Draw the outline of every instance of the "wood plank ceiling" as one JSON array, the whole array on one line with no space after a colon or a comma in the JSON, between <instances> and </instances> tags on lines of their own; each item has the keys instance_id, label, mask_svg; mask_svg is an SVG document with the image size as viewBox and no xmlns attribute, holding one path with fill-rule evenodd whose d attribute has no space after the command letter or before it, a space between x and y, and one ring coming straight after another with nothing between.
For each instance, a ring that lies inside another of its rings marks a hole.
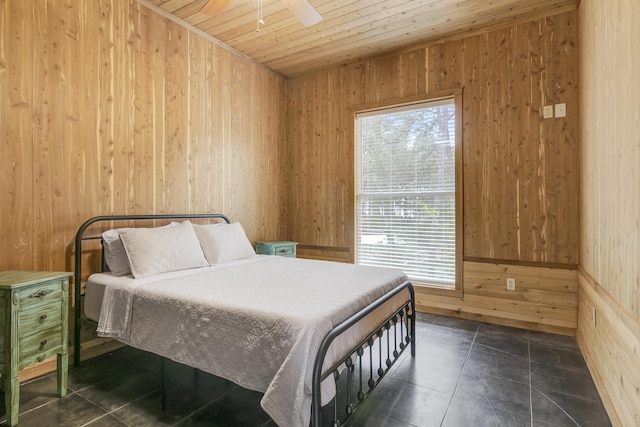
<instances>
[{"instance_id":1,"label":"wood plank ceiling","mask_svg":"<svg viewBox=\"0 0 640 427\"><path fill-rule=\"evenodd\" d=\"M155 6L204 32L274 71L287 76L297 75L336 65L355 62L366 58L388 54L409 48L463 36L488 27L551 15L575 9L579 0L316 0L309 0L324 18L320 23L306 28L296 19L281 0L262 0L264 23L257 32L257 18L258 0L232 0L227 10L218 17L210 17L199 12L207 0L138 0L143 4Z\"/></svg>"}]
</instances>

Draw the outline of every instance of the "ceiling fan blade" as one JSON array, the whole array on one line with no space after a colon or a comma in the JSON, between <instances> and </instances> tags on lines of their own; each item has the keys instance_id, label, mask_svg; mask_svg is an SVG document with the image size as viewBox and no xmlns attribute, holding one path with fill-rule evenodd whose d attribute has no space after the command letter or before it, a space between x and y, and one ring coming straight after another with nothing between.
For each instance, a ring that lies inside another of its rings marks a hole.
<instances>
[{"instance_id":1,"label":"ceiling fan blade","mask_svg":"<svg viewBox=\"0 0 640 427\"><path fill-rule=\"evenodd\" d=\"M291 11L302 23L306 28L321 21L322 17L319 13L311 4L308 0L282 0Z\"/></svg>"},{"instance_id":2,"label":"ceiling fan blade","mask_svg":"<svg viewBox=\"0 0 640 427\"><path fill-rule=\"evenodd\" d=\"M231 2L231 0L208 0L208 2L201 8L200 12L204 14L216 17L220 15L228 6Z\"/></svg>"}]
</instances>

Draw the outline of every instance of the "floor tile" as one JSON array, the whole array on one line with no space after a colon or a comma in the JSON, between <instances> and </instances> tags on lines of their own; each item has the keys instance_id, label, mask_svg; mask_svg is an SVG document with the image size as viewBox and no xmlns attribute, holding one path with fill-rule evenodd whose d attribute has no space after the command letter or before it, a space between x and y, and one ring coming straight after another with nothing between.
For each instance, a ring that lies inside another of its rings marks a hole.
<instances>
[{"instance_id":1,"label":"floor tile","mask_svg":"<svg viewBox=\"0 0 640 427\"><path fill-rule=\"evenodd\" d=\"M480 323L478 327L478 336L487 336L500 337L517 341L528 343L529 341L529 331L524 329L500 325L484 323Z\"/></svg>"},{"instance_id":2,"label":"floor tile","mask_svg":"<svg viewBox=\"0 0 640 427\"><path fill-rule=\"evenodd\" d=\"M108 380L121 374L132 373L142 370L160 372L160 357L146 352L128 347L123 348L81 363L80 367L69 367L68 385L71 390L77 391L99 382Z\"/></svg>"},{"instance_id":3,"label":"floor tile","mask_svg":"<svg viewBox=\"0 0 640 427\"><path fill-rule=\"evenodd\" d=\"M355 414L353 419L349 421L348 427L419 427L414 425L403 422L394 418L365 410L361 410Z\"/></svg>"},{"instance_id":4,"label":"floor tile","mask_svg":"<svg viewBox=\"0 0 640 427\"><path fill-rule=\"evenodd\" d=\"M580 351L575 337L536 331L528 331L528 335L530 343L537 344L549 347L557 348L579 352Z\"/></svg>"},{"instance_id":5,"label":"floor tile","mask_svg":"<svg viewBox=\"0 0 640 427\"><path fill-rule=\"evenodd\" d=\"M494 411L500 410L519 414L529 419L531 418L530 403L530 385L494 376L485 375L481 375L465 369L455 392L455 397L467 400L475 400L480 399L488 401Z\"/></svg>"},{"instance_id":6,"label":"floor tile","mask_svg":"<svg viewBox=\"0 0 640 427\"><path fill-rule=\"evenodd\" d=\"M19 426L41 426L72 427L81 426L106 414L105 411L76 394L72 394L61 399L54 399L49 403L38 408L19 415Z\"/></svg>"},{"instance_id":7,"label":"floor tile","mask_svg":"<svg viewBox=\"0 0 640 427\"><path fill-rule=\"evenodd\" d=\"M265 425L270 421L270 417L262 409L259 403L262 396L260 393L254 392L237 387L230 392L215 400L183 421L176 425L179 427L198 426L214 427L241 426L253 427Z\"/></svg>"},{"instance_id":8,"label":"floor tile","mask_svg":"<svg viewBox=\"0 0 640 427\"><path fill-rule=\"evenodd\" d=\"M607 427L611 425L605 410L601 402L595 402L590 399L586 399L561 393L553 393L543 394L534 389L532 392L532 410L534 423L540 421L552 424L557 422L566 423L566 425L577 425L583 427ZM568 423L568 419L575 424Z\"/></svg>"},{"instance_id":9,"label":"floor tile","mask_svg":"<svg viewBox=\"0 0 640 427\"><path fill-rule=\"evenodd\" d=\"M493 411L489 402L484 399L475 399L471 400L455 397L447 409L446 414L442 423L442 427L461 427L465 426L484 427L492 427L499 426L500 422Z\"/></svg>"},{"instance_id":10,"label":"floor tile","mask_svg":"<svg viewBox=\"0 0 640 427\"><path fill-rule=\"evenodd\" d=\"M419 322L424 325L427 325L436 323L442 316L437 315L428 313L416 312L416 318L417 322Z\"/></svg>"},{"instance_id":11,"label":"floor tile","mask_svg":"<svg viewBox=\"0 0 640 427\"><path fill-rule=\"evenodd\" d=\"M470 351L473 341L459 336L448 336L439 331L435 332L430 329L416 346L416 357L418 357L426 363L433 362L448 364L460 368L464 365Z\"/></svg>"},{"instance_id":12,"label":"floor tile","mask_svg":"<svg viewBox=\"0 0 640 427\"><path fill-rule=\"evenodd\" d=\"M543 393L552 393L561 390L565 394L571 395L599 402L600 398L594 383L587 368L580 370L573 369L569 370L554 366L532 362L531 365L531 382L532 388Z\"/></svg>"},{"instance_id":13,"label":"floor tile","mask_svg":"<svg viewBox=\"0 0 640 427\"><path fill-rule=\"evenodd\" d=\"M478 325L459 319L440 319L428 328L428 332L431 336L438 337L438 336L442 339L462 339L472 341L475 337L477 331Z\"/></svg>"},{"instance_id":14,"label":"floor tile","mask_svg":"<svg viewBox=\"0 0 640 427\"><path fill-rule=\"evenodd\" d=\"M556 348L535 344L530 345L531 358L532 362L541 363L569 370L575 370L582 371L588 369L583 357L581 353L578 351Z\"/></svg>"},{"instance_id":15,"label":"floor tile","mask_svg":"<svg viewBox=\"0 0 640 427\"><path fill-rule=\"evenodd\" d=\"M130 427L123 422L112 415L108 414L96 419L85 425L87 427Z\"/></svg>"},{"instance_id":16,"label":"floor tile","mask_svg":"<svg viewBox=\"0 0 640 427\"><path fill-rule=\"evenodd\" d=\"M148 372L140 371L133 373L120 374L109 379L83 389L77 392L81 396L98 406L107 411L111 411L117 409L134 400L138 399L159 389L160 387L160 379L157 375L153 375Z\"/></svg>"},{"instance_id":17,"label":"floor tile","mask_svg":"<svg viewBox=\"0 0 640 427\"><path fill-rule=\"evenodd\" d=\"M498 325L480 325L474 344L483 345L518 357L529 358L529 343L527 331Z\"/></svg>"},{"instance_id":18,"label":"floor tile","mask_svg":"<svg viewBox=\"0 0 640 427\"><path fill-rule=\"evenodd\" d=\"M417 348L415 358L407 350L356 412L346 423L345 427L390 427L443 426L450 427L513 426L517 427L610 426L606 412L574 338L453 318L418 313L416 323ZM149 353L127 347L85 362L78 368L69 368L69 395L58 399L55 375L50 374L21 385L20 425L29 426L155 427L160 426L228 426L277 427L260 406L262 394L244 389L225 380L171 361L166 361L167 409L161 409L161 358ZM346 404L346 370L339 378L338 408L343 414ZM326 406L323 410L323 427L331 427L333 408ZM378 350L375 346L374 369L378 369ZM356 382L352 387L352 397L356 400L357 386ZM4 401L0 399L0 414L4 414Z\"/></svg>"},{"instance_id":19,"label":"floor tile","mask_svg":"<svg viewBox=\"0 0 640 427\"><path fill-rule=\"evenodd\" d=\"M436 362L421 358L419 351L415 357L411 357L404 359L399 367L395 370L391 376L395 379L429 388L452 396L461 374L461 368L457 367L453 365Z\"/></svg>"},{"instance_id":20,"label":"floor tile","mask_svg":"<svg viewBox=\"0 0 640 427\"><path fill-rule=\"evenodd\" d=\"M22 413L31 410L54 400L58 400L57 389L57 380L55 375L50 374L35 380L29 381L20 385L19 396L19 412ZM4 395L0 400L0 421L6 421L6 409Z\"/></svg>"},{"instance_id":21,"label":"floor tile","mask_svg":"<svg viewBox=\"0 0 640 427\"><path fill-rule=\"evenodd\" d=\"M159 390L124 406L113 412L111 414L128 425L139 427L172 426L188 417L192 413L202 408L205 404L196 402L191 398L182 396L178 394L169 399L167 409L163 410L161 406L161 396Z\"/></svg>"},{"instance_id":22,"label":"floor tile","mask_svg":"<svg viewBox=\"0 0 640 427\"><path fill-rule=\"evenodd\" d=\"M580 425L575 420L555 402L547 396L535 390L532 393L532 415L534 425L543 424L552 425L558 427L575 427Z\"/></svg>"},{"instance_id":23,"label":"floor tile","mask_svg":"<svg viewBox=\"0 0 640 427\"><path fill-rule=\"evenodd\" d=\"M362 409L392 418L402 422L422 427L439 426L443 418L451 397L446 394L424 387L411 384L386 377L386 381L381 384L364 403Z\"/></svg>"},{"instance_id":24,"label":"floor tile","mask_svg":"<svg viewBox=\"0 0 640 427\"><path fill-rule=\"evenodd\" d=\"M464 368L465 371L470 371L480 375L488 375L526 384L529 384L529 359L511 355L502 351L480 345L474 344Z\"/></svg>"}]
</instances>

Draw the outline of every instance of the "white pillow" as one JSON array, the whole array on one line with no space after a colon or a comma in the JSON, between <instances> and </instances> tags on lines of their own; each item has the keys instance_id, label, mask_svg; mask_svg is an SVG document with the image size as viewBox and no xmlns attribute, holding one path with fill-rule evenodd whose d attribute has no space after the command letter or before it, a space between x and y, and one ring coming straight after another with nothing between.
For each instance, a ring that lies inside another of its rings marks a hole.
<instances>
[{"instance_id":1,"label":"white pillow","mask_svg":"<svg viewBox=\"0 0 640 427\"><path fill-rule=\"evenodd\" d=\"M190 221L185 221L172 227L144 228L131 228L117 229L127 254L132 273L135 278L141 278L161 273L191 268L207 266L208 264L192 225Z\"/></svg>"},{"instance_id":2,"label":"white pillow","mask_svg":"<svg viewBox=\"0 0 640 427\"><path fill-rule=\"evenodd\" d=\"M236 222L231 224L216 224L204 225L194 224L194 229L197 235L207 260L211 265L246 258L256 254L244 231L240 223Z\"/></svg>"},{"instance_id":3,"label":"white pillow","mask_svg":"<svg viewBox=\"0 0 640 427\"><path fill-rule=\"evenodd\" d=\"M126 275L131 273L128 258L118 232L113 228L102 233L103 248L104 258L110 272L115 275Z\"/></svg>"},{"instance_id":4,"label":"white pillow","mask_svg":"<svg viewBox=\"0 0 640 427\"><path fill-rule=\"evenodd\" d=\"M131 274L131 269L129 263L128 257L117 230L115 229L111 229L102 233L103 249L105 261L111 274L118 275L126 275ZM161 227L170 227L180 224L175 221Z\"/></svg>"}]
</instances>

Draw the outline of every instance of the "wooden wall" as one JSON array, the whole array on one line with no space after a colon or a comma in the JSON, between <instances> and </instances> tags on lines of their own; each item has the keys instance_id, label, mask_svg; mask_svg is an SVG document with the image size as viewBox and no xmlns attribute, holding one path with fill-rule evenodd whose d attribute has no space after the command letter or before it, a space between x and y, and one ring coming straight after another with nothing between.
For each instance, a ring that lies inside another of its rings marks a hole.
<instances>
[{"instance_id":1,"label":"wooden wall","mask_svg":"<svg viewBox=\"0 0 640 427\"><path fill-rule=\"evenodd\" d=\"M623 0L605 3L595 0L582 0L579 10L580 26L580 66L581 202L580 238L581 242L579 279L580 285L580 305L578 325L578 340L614 424L618 426L640 425L640 313L640 81L637 74L640 69L640 28L637 24L640 19L640 3L636 0Z\"/></svg>"},{"instance_id":2,"label":"wooden wall","mask_svg":"<svg viewBox=\"0 0 640 427\"><path fill-rule=\"evenodd\" d=\"M288 82L288 159L290 170L288 181L288 238L296 241L313 257L341 254L344 260L353 258L354 222L352 111L361 106L397 101L407 97L455 88L463 89L464 298L435 296L423 289L419 289L420 309L490 321L573 334L576 328L578 241L578 184L577 11L571 12L507 26L478 35L437 44L388 57L293 78ZM542 119L542 106L566 102L567 118ZM507 292L497 278L506 278L505 270L521 283L516 292ZM491 292L479 292L478 283L492 284ZM479 263L486 264L480 275L477 268ZM567 296L567 279L573 283Z\"/></svg>"},{"instance_id":3,"label":"wooden wall","mask_svg":"<svg viewBox=\"0 0 640 427\"><path fill-rule=\"evenodd\" d=\"M23 269L72 270L73 238L78 227L89 217L105 214L222 212L242 223L250 239L273 239L286 233L283 221L286 195L280 183L284 181L284 128L286 101L285 79L131 0L8 0L0 1L0 232L0 270Z\"/></svg>"},{"instance_id":4,"label":"wooden wall","mask_svg":"<svg viewBox=\"0 0 640 427\"><path fill-rule=\"evenodd\" d=\"M180 212L223 212L242 222L251 239L273 238L283 234L282 215L286 198L278 183L283 181L285 88L286 80L132 1L54 0L0 1L0 127L2 134L0 145L0 269L70 269L67 252L78 226L89 217L100 214Z\"/></svg>"}]
</instances>

